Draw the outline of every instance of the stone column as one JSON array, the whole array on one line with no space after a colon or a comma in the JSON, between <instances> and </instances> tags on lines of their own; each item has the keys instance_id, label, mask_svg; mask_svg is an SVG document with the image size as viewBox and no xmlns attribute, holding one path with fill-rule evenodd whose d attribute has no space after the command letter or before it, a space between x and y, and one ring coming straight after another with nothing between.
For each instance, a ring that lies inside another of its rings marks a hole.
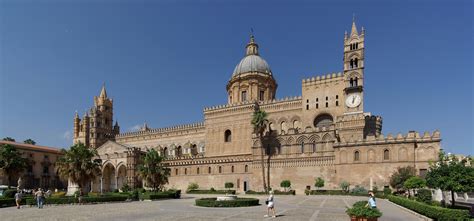
<instances>
[{"instance_id":1,"label":"stone column","mask_svg":"<svg viewBox=\"0 0 474 221\"><path fill-rule=\"evenodd\" d=\"M115 189L118 190L118 175L115 175Z\"/></svg>"},{"instance_id":2,"label":"stone column","mask_svg":"<svg viewBox=\"0 0 474 221\"><path fill-rule=\"evenodd\" d=\"M101 176L100 179L100 192L102 195L103 191L103 176Z\"/></svg>"}]
</instances>

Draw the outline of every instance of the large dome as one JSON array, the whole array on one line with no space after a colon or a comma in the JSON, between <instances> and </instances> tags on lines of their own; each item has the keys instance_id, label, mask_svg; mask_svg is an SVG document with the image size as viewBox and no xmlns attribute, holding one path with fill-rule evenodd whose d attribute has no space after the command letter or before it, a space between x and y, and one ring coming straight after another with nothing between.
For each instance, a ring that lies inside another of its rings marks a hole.
<instances>
[{"instance_id":1,"label":"large dome","mask_svg":"<svg viewBox=\"0 0 474 221\"><path fill-rule=\"evenodd\" d=\"M252 54L244 57L235 68L233 73L232 75L233 77L240 74L251 72L257 72L272 75L271 70L268 64L264 59L257 55Z\"/></svg>"}]
</instances>

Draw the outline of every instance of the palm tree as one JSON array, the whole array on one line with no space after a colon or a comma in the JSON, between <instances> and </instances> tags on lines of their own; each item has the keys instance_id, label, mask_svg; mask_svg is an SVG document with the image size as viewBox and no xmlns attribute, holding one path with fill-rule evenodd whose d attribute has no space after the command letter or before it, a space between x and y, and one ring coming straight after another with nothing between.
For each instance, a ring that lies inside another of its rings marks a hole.
<instances>
[{"instance_id":1,"label":"palm tree","mask_svg":"<svg viewBox=\"0 0 474 221\"><path fill-rule=\"evenodd\" d=\"M166 167L166 166L163 162L165 157L160 156L155 149L149 149L145 155L143 159L143 163L138 166L139 176L144 180L146 185L150 185L153 191L157 191L162 189L164 185L168 183L168 178L170 175L170 168Z\"/></svg>"},{"instance_id":2,"label":"palm tree","mask_svg":"<svg viewBox=\"0 0 474 221\"><path fill-rule=\"evenodd\" d=\"M0 169L4 169L3 170L8 178L8 185L14 185L13 176L16 174L20 174L26 169L27 165L27 161L26 159L21 157L21 153L13 146L8 144L5 144L0 146Z\"/></svg>"},{"instance_id":3,"label":"palm tree","mask_svg":"<svg viewBox=\"0 0 474 221\"><path fill-rule=\"evenodd\" d=\"M97 177L101 175L101 161L98 157L97 151L94 149L86 147L83 143L79 143L71 146L69 150L62 150L63 156L57 159L55 167L57 173L62 179L67 179L73 182L78 184L80 189L82 189L93 180Z\"/></svg>"},{"instance_id":4,"label":"palm tree","mask_svg":"<svg viewBox=\"0 0 474 221\"><path fill-rule=\"evenodd\" d=\"M254 128L254 132L258 137L260 141L261 147L260 149L261 153L261 160L262 174L263 188L266 193L268 191L267 184L265 178L264 149L264 133L268 123L267 114L267 113L259 108L258 104L254 104L256 105L251 122ZM269 181L269 176L268 179Z\"/></svg>"}]
</instances>

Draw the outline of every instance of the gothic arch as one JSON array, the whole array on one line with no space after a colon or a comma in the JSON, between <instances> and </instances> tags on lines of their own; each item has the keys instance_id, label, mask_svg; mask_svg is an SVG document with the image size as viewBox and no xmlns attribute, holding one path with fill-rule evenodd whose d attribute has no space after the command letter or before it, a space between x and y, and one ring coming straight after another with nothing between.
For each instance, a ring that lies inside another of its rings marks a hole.
<instances>
[{"instance_id":1,"label":"gothic arch","mask_svg":"<svg viewBox=\"0 0 474 221\"><path fill-rule=\"evenodd\" d=\"M306 136L303 135L303 136L298 137L296 141L297 144L301 144L302 142L307 143L307 139Z\"/></svg>"},{"instance_id":2,"label":"gothic arch","mask_svg":"<svg viewBox=\"0 0 474 221\"><path fill-rule=\"evenodd\" d=\"M322 141L323 141L327 142L332 141L332 136L328 133L327 133L323 136Z\"/></svg>"},{"instance_id":3,"label":"gothic arch","mask_svg":"<svg viewBox=\"0 0 474 221\"><path fill-rule=\"evenodd\" d=\"M255 140L253 143L253 147L260 147L260 140Z\"/></svg>"},{"instance_id":4,"label":"gothic arch","mask_svg":"<svg viewBox=\"0 0 474 221\"><path fill-rule=\"evenodd\" d=\"M318 135L314 134L310 136L308 140L310 143L317 142L321 139L320 138Z\"/></svg>"},{"instance_id":5,"label":"gothic arch","mask_svg":"<svg viewBox=\"0 0 474 221\"><path fill-rule=\"evenodd\" d=\"M289 146L294 144L294 138L293 137L289 137L287 140L286 144Z\"/></svg>"}]
</instances>

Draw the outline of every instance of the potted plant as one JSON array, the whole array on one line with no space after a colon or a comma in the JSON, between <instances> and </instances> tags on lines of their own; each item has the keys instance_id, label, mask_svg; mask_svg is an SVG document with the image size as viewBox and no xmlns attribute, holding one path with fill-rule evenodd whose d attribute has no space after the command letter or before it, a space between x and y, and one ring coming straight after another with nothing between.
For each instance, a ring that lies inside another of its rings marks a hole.
<instances>
[{"instance_id":1,"label":"potted plant","mask_svg":"<svg viewBox=\"0 0 474 221\"><path fill-rule=\"evenodd\" d=\"M351 217L351 221L377 221L378 218L382 216L382 213L376 208L371 208L367 206L366 207L367 203L366 201L361 201L354 203L352 208L347 208L346 213Z\"/></svg>"}]
</instances>

